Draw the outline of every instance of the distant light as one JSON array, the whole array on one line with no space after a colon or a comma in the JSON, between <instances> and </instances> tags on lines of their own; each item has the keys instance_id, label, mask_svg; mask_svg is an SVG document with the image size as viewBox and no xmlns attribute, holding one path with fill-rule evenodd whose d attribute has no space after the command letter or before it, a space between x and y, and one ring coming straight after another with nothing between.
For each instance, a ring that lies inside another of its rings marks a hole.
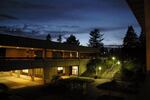
<instances>
[{"instance_id":1,"label":"distant light","mask_svg":"<svg viewBox=\"0 0 150 100\"><path fill-rule=\"evenodd\" d=\"M120 61L117 61L117 64L120 65L121 64Z\"/></svg>"},{"instance_id":2,"label":"distant light","mask_svg":"<svg viewBox=\"0 0 150 100\"><path fill-rule=\"evenodd\" d=\"M74 70L78 70L78 66L72 66L73 71Z\"/></svg>"},{"instance_id":3,"label":"distant light","mask_svg":"<svg viewBox=\"0 0 150 100\"><path fill-rule=\"evenodd\" d=\"M102 70L102 68L100 67L97 69Z\"/></svg>"},{"instance_id":4,"label":"distant light","mask_svg":"<svg viewBox=\"0 0 150 100\"><path fill-rule=\"evenodd\" d=\"M63 70L63 67L58 67L57 69L58 71Z\"/></svg>"},{"instance_id":5,"label":"distant light","mask_svg":"<svg viewBox=\"0 0 150 100\"><path fill-rule=\"evenodd\" d=\"M0 44L0 49L2 47Z\"/></svg>"},{"instance_id":6,"label":"distant light","mask_svg":"<svg viewBox=\"0 0 150 100\"><path fill-rule=\"evenodd\" d=\"M31 48L32 50L34 49L32 48Z\"/></svg>"},{"instance_id":7,"label":"distant light","mask_svg":"<svg viewBox=\"0 0 150 100\"><path fill-rule=\"evenodd\" d=\"M115 57L112 57L113 60L115 60Z\"/></svg>"},{"instance_id":8,"label":"distant light","mask_svg":"<svg viewBox=\"0 0 150 100\"><path fill-rule=\"evenodd\" d=\"M18 49L19 49L19 47L15 47Z\"/></svg>"},{"instance_id":9,"label":"distant light","mask_svg":"<svg viewBox=\"0 0 150 100\"><path fill-rule=\"evenodd\" d=\"M29 70L27 69L23 69L22 72L27 73L29 73Z\"/></svg>"}]
</instances>

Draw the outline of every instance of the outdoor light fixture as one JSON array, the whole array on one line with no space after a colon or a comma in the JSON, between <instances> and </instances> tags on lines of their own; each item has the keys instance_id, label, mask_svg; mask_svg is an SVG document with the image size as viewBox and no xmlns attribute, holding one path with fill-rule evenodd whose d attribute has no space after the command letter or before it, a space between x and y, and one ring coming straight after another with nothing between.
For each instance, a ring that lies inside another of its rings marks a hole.
<instances>
[{"instance_id":1,"label":"outdoor light fixture","mask_svg":"<svg viewBox=\"0 0 150 100\"><path fill-rule=\"evenodd\" d=\"M113 57L112 56L112 60L115 60L117 58Z\"/></svg>"},{"instance_id":2,"label":"outdoor light fixture","mask_svg":"<svg viewBox=\"0 0 150 100\"><path fill-rule=\"evenodd\" d=\"M102 68L100 67L97 69L102 70Z\"/></svg>"},{"instance_id":3,"label":"outdoor light fixture","mask_svg":"<svg viewBox=\"0 0 150 100\"><path fill-rule=\"evenodd\" d=\"M57 69L58 71L63 70L63 67L58 67Z\"/></svg>"},{"instance_id":4,"label":"outdoor light fixture","mask_svg":"<svg viewBox=\"0 0 150 100\"><path fill-rule=\"evenodd\" d=\"M117 61L117 64L120 65L120 61Z\"/></svg>"}]
</instances>

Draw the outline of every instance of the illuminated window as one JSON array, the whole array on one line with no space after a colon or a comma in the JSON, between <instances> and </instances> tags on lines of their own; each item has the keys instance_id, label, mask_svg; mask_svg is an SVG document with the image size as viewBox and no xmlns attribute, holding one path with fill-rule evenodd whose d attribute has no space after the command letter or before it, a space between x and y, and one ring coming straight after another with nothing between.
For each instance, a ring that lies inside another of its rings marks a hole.
<instances>
[{"instance_id":1,"label":"illuminated window","mask_svg":"<svg viewBox=\"0 0 150 100\"><path fill-rule=\"evenodd\" d=\"M72 75L78 75L78 66L72 66Z\"/></svg>"},{"instance_id":2,"label":"illuminated window","mask_svg":"<svg viewBox=\"0 0 150 100\"><path fill-rule=\"evenodd\" d=\"M22 70L23 73L28 73L30 71L27 69Z\"/></svg>"},{"instance_id":3,"label":"illuminated window","mask_svg":"<svg viewBox=\"0 0 150 100\"><path fill-rule=\"evenodd\" d=\"M57 67L57 70L58 74L63 74L63 69L65 68L61 67Z\"/></svg>"}]
</instances>

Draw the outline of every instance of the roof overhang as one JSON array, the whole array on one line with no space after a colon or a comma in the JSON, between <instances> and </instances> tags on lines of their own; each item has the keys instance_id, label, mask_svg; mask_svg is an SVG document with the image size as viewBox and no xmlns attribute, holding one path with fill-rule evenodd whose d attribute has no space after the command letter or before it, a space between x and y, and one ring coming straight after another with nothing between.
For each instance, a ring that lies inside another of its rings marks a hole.
<instances>
[{"instance_id":1,"label":"roof overhang","mask_svg":"<svg viewBox=\"0 0 150 100\"><path fill-rule=\"evenodd\" d=\"M145 20L144 7L144 0L126 0L128 4L135 16L138 22L143 30L144 32L145 28Z\"/></svg>"}]
</instances>

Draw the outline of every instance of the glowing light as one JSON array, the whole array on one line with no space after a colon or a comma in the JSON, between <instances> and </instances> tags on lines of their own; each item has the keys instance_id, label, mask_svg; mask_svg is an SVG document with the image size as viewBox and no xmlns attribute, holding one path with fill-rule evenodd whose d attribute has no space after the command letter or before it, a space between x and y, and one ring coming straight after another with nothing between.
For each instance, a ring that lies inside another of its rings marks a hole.
<instances>
[{"instance_id":1,"label":"glowing light","mask_svg":"<svg viewBox=\"0 0 150 100\"><path fill-rule=\"evenodd\" d=\"M58 71L63 70L63 67L58 67L57 69Z\"/></svg>"},{"instance_id":2,"label":"glowing light","mask_svg":"<svg viewBox=\"0 0 150 100\"><path fill-rule=\"evenodd\" d=\"M120 61L117 61L117 64L120 65L121 64Z\"/></svg>"},{"instance_id":3,"label":"glowing light","mask_svg":"<svg viewBox=\"0 0 150 100\"><path fill-rule=\"evenodd\" d=\"M112 60L115 60L117 58L113 57L112 56Z\"/></svg>"},{"instance_id":4,"label":"glowing light","mask_svg":"<svg viewBox=\"0 0 150 100\"><path fill-rule=\"evenodd\" d=\"M77 66L73 66L72 69L74 70L78 70L78 67Z\"/></svg>"},{"instance_id":5,"label":"glowing light","mask_svg":"<svg viewBox=\"0 0 150 100\"><path fill-rule=\"evenodd\" d=\"M102 68L100 67L97 69L102 70Z\"/></svg>"},{"instance_id":6,"label":"glowing light","mask_svg":"<svg viewBox=\"0 0 150 100\"><path fill-rule=\"evenodd\" d=\"M28 73L29 70L27 69L23 69L22 72L27 73Z\"/></svg>"},{"instance_id":7,"label":"glowing light","mask_svg":"<svg viewBox=\"0 0 150 100\"><path fill-rule=\"evenodd\" d=\"M19 49L19 47L15 47L18 49Z\"/></svg>"}]
</instances>

